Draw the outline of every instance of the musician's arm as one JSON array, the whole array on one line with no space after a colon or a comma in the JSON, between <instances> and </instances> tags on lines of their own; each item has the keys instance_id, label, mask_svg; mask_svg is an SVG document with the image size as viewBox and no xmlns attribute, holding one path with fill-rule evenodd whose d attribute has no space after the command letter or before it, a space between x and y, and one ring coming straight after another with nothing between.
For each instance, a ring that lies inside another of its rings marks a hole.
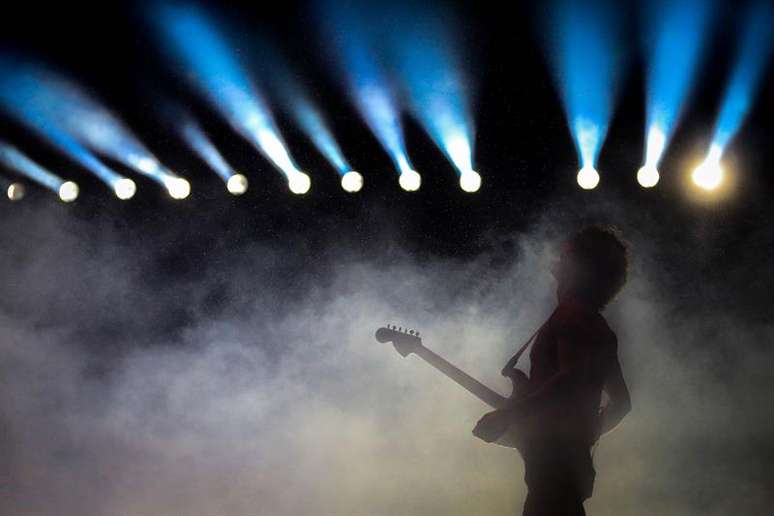
<instances>
[{"instance_id":1,"label":"musician's arm","mask_svg":"<svg viewBox=\"0 0 774 516\"><path fill-rule=\"evenodd\" d=\"M503 434L509 426L518 422L523 416L545 404L547 400L551 399L568 389L573 389L578 381L582 380L587 373L590 362L589 351L584 341L578 338L578 334L568 333L559 337L558 349L559 367L558 372L548 379L537 389L510 407L497 410L484 415L479 421L473 431L474 435L488 442L493 442Z\"/></svg>"},{"instance_id":2,"label":"musician's arm","mask_svg":"<svg viewBox=\"0 0 774 516\"><path fill-rule=\"evenodd\" d=\"M600 435L604 435L615 428L631 410L631 401L629 391L624 378L618 358L616 355L611 372L605 383L604 389L609 398L609 402L602 414L600 431Z\"/></svg>"}]
</instances>

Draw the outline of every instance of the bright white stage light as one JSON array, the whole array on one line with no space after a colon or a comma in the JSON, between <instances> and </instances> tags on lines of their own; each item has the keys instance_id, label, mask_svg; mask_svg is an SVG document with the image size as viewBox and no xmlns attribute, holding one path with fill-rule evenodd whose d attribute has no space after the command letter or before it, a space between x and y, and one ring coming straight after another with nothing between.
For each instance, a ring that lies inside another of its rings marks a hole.
<instances>
[{"instance_id":1,"label":"bright white stage light","mask_svg":"<svg viewBox=\"0 0 774 516\"><path fill-rule=\"evenodd\" d=\"M659 182L660 176L655 166L645 165L638 170L637 175L637 180L640 185L645 188L649 188L653 187Z\"/></svg>"},{"instance_id":2,"label":"bright white stage light","mask_svg":"<svg viewBox=\"0 0 774 516\"><path fill-rule=\"evenodd\" d=\"M592 166L588 165L581 168L577 175L577 182L579 186L583 189L588 190L594 189L599 183L600 177L598 173Z\"/></svg>"},{"instance_id":3,"label":"bright white stage light","mask_svg":"<svg viewBox=\"0 0 774 516\"><path fill-rule=\"evenodd\" d=\"M363 176L359 172L355 171L349 171L342 176L341 181L341 185L344 190L351 193L357 192L361 190L363 186Z\"/></svg>"},{"instance_id":4,"label":"bright white stage light","mask_svg":"<svg viewBox=\"0 0 774 516\"><path fill-rule=\"evenodd\" d=\"M692 174L692 181L699 187L708 191L715 190L721 183L723 179L723 171L719 162L713 159L707 159L694 170Z\"/></svg>"},{"instance_id":5,"label":"bright white stage light","mask_svg":"<svg viewBox=\"0 0 774 516\"><path fill-rule=\"evenodd\" d=\"M58 194L60 198L63 202L70 202L75 201L78 197L79 193L79 189L78 185L74 182L70 181L64 181L60 186L58 190Z\"/></svg>"},{"instance_id":6,"label":"bright white stage light","mask_svg":"<svg viewBox=\"0 0 774 516\"><path fill-rule=\"evenodd\" d=\"M184 199L190 195L191 188L189 182L183 178L172 176L164 176L162 180L171 198L179 200Z\"/></svg>"},{"instance_id":7,"label":"bright white stage light","mask_svg":"<svg viewBox=\"0 0 774 516\"><path fill-rule=\"evenodd\" d=\"M135 182L131 179L127 178L120 178L114 182L113 188L115 194L118 198L122 200L126 200L131 198L135 195L136 191L136 186Z\"/></svg>"},{"instance_id":8,"label":"bright white stage light","mask_svg":"<svg viewBox=\"0 0 774 516\"><path fill-rule=\"evenodd\" d=\"M242 174L235 173L230 176L227 181L227 189L231 194L236 195L240 195L245 193L248 187L248 181L246 177Z\"/></svg>"},{"instance_id":9,"label":"bright white stage light","mask_svg":"<svg viewBox=\"0 0 774 516\"><path fill-rule=\"evenodd\" d=\"M459 180L460 186L463 191L471 193L475 192L479 190L481 185L481 176L476 172L472 170L461 173Z\"/></svg>"},{"instance_id":10,"label":"bright white stage light","mask_svg":"<svg viewBox=\"0 0 774 516\"><path fill-rule=\"evenodd\" d=\"M6 192L7 196L10 201L17 201L22 199L25 195L25 188L23 184L15 182L9 185Z\"/></svg>"},{"instance_id":11,"label":"bright white stage light","mask_svg":"<svg viewBox=\"0 0 774 516\"><path fill-rule=\"evenodd\" d=\"M308 192L310 188L311 184L310 177L306 174L302 172L292 172L288 177L288 186L292 193L297 194L304 194Z\"/></svg>"},{"instance_id":12,"label":"bright white stage light","mask_svg":"<svg viewBox=\"0 0 774 516\"><path fill-rule=\"evenodd\" d=\"M408 169L399 175L399 183L402 189L406 191L411 192L419 190L421 183L421 176L418 172Z\"/></svg>"}]
</instances>

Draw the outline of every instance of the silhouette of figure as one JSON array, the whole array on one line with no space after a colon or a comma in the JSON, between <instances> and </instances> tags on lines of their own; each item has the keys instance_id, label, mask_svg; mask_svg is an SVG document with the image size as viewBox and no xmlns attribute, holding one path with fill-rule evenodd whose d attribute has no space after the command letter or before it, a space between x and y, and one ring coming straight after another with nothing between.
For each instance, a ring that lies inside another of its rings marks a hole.
<instances>
[{"instance_id":1,"label":"silhouette of figure","mask_svg":"<svg viewBox=\"0 0 774 516\"><path fill-rule=\"evenodd\" d=\"M525 480L528 490L523 516L585 516L583 502L591 496L595 477L591 449L601 435L613 429L631 409L630 398L617 355L617 339L600 312L619 292L626 280L628 262L627 249L614 228L592 225L579 231L563 245L560 259L551 269L557 283L558 306L536 334L530 353L531 365L526 394L508 407L485 414L474 428L473 434L489 443L497 440L512 424L523 426L522 441L519 448L525 464ZM502 372L505 376L515 364L513 358ZM609 398L605 407L601 408L603 393Z\"/></svg>"}]
</instances>

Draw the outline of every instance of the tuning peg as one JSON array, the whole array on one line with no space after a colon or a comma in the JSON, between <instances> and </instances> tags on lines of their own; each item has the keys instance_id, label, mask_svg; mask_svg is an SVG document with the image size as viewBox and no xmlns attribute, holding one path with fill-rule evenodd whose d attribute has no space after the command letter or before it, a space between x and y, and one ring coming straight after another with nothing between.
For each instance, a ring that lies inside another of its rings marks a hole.
<instances>
[{"instance_id":1,"label":"tuning peg","mask_svg":"<svg viewBox=\"0 0 774 516\"><path fill-rule=\"evenodd\" d=\"M414 330L410 330L409 333L409 334L414 335L415 331L414 333Z\"/></svg>"}]
</instances>

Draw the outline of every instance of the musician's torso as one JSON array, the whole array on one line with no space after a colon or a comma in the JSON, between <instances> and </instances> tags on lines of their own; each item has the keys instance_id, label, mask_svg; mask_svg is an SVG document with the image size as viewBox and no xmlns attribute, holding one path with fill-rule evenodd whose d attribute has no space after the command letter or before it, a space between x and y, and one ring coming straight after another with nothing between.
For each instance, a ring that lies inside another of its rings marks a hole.
<instances>
[{"instance_id":1,"label":"musician's torso","mask_svg":"<svg viewBox=\"0 0 774 516\"><path fill-rule=\"evenodd\" d=\"M596 437L599 409L604 382L615 358L617 345L616 337L600 314L576 302L568 301L560 304L538 333L530 353L530 372L529 391L535 391L560 370L559 345L560 340L573 347L573 352L582 355L588 365L582 378L570 388L560 391L547 402L535 416L533 424L538 435L560 437L574 440L579 439L592 442Z\"/></svg>"}]
</instances>

